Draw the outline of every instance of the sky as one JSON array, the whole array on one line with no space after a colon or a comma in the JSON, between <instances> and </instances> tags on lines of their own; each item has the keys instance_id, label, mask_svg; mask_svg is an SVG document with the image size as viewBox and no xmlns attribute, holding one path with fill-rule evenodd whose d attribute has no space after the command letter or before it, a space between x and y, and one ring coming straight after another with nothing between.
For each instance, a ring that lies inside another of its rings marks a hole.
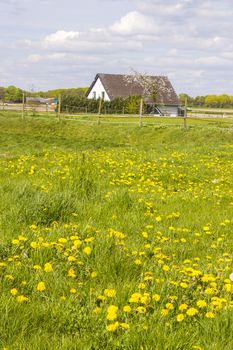
<instances>
[{"instance_id":1,"label":"sky","mask_svg":"<svg viewBox=\"0 0 233 350\"><path fill-rule=\"evenodd\" d=\"M133 70L151 75L167 75L178 93L186 92L192 96L227 93L233 95L233 0L45 0L0 0L0 86L14 85L26 90L35 91L59 88L88 87L97 73L129 74Z\"/></svg>"}]
</instances>

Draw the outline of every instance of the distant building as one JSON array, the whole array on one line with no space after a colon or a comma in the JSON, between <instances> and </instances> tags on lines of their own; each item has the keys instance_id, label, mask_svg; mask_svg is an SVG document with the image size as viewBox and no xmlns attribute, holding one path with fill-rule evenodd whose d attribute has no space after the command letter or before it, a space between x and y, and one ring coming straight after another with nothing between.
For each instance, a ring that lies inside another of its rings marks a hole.
<instances>
[{"instance_id":1,"label":"distant building","mask_svg":"<svg viewBox=\"0 0 233 350\"><path fill-rule=\"evenodd\" d=\"M55 103L55 99L53 98L49 98L33 97L26 97L26 103L29 104L44 104L51 105Z\"/></svg>"},{"instance_id":2,"label":"distant building","mask_svg":"<svg viewBox=\"0 0 233 350\"><path fill-rule=\"evenodd\" d=\"M95 78L88 90L86 95L88 99L96 99L100 98L106 101L110 101L118 97L127 98L125 97L136 95L141 96L143 93L143 88L137 83L130 83L126 82L125 75L113 74L106 74L98 73ZM155 86L157 86L159 81L163 85L163 89L157 89L158 91L156 101L149 97L145 101L147 105L149 105L152 114L176 116L178 115L179 107L180 103L177 95L168 78L164 76L151 76L150 78L155 82Z\"/></svg>"}]
</instances>

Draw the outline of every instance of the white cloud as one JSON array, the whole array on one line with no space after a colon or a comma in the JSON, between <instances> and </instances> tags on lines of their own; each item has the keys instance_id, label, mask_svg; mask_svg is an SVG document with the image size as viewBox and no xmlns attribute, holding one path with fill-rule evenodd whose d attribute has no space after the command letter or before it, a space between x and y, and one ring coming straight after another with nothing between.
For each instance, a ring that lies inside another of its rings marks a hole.
<instances>
[{"instance_id":1,"label":"white cloud","mask_svg":"<svg viewBox=\"0 0 233 350\"><path fill-rule=\"evenodd\" d=\"M156 23L152 18L142 14L137 11L134 11L129 13L111 26L110 29L113 32L117 34L124 35L133 35L146 33L150 34L150 33L158 31L157 25Z\"/></svg>"}]
</instances>

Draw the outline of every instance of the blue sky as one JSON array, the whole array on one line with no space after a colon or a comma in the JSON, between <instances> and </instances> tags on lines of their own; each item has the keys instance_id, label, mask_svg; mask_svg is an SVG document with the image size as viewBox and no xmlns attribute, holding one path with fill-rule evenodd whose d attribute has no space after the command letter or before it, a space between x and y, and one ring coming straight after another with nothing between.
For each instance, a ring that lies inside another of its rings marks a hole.
<instances>
[{"instance_id":1,"label":"blue sky","mask_svg":"<svg viewBox=\"0 0 233 350\"><path fill-rule=\"evenodd\" d=\"M82 0L0 0L0 64L0 86L15 85L27 90L45 90L54 88L88 86L97 72L128 74L132 69L154 75L168 75L178 93L186 92L192 95L199 95L213 93L226 93L233 94L233 42L232 38L233 30L233 0L227 0Z\"/></svg>"}]
</instances>

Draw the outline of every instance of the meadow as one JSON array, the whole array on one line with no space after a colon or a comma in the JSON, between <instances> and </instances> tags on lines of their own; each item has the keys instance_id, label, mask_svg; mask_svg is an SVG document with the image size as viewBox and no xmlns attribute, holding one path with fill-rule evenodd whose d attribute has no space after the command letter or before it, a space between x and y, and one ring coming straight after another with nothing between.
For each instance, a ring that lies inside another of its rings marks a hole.
<instances>
[{"instance_id":1,"label":"meadow","mask_svg":"<svg viewBox=\"0 0 233 350\"><path fill-rule=\"evenodd\" d=\"M233 130L224 128L205 128L202 124L184 129L175 125L145 125L140 129L137 125L93 124L34 117L26 118L23 122L15 112L0 114L0 349L9 350L100 350L104 349L161 350L233 350L232 328L233 316L233 283L230 276L233 272L233 142Z\"/></svg>"}]
</instances>

